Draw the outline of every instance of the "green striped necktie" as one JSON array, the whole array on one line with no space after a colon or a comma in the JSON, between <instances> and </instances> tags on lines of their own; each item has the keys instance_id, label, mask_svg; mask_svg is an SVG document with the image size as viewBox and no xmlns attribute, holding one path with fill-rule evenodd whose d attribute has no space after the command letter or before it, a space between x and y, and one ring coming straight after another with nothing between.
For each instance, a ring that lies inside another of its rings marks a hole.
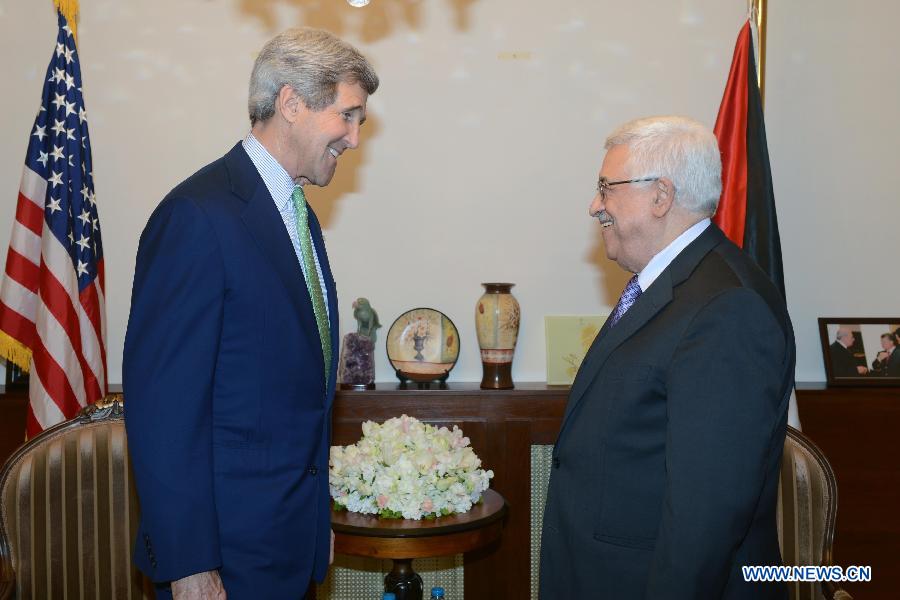
<instances>
[{"instance_id":1,"label":"green striped necktie","mask_svg":"<svg viewBox=\"0 0 900 600\"><path fill-rule=\"evenodd\" d=\"M294 189L292 197L296 213L296 225L300 242L301 256L305 272L307 289L312 303L322 347L324 359L326 383L329 375L332 353L329 322L321 285L316 267L308 222L307 203L302 186L297 185Z\"/></svg>"}]
</instances>

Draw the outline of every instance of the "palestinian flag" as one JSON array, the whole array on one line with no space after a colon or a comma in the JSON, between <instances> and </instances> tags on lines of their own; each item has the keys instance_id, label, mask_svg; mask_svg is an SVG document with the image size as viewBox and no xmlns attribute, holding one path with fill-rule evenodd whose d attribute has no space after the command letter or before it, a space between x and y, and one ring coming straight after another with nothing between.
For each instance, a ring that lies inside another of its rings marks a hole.
<instances>
[{"instance_id":1,"label":"palestinian flag","mask_svg":"<svg viewBox=\"0 0 900 600\"><path fill-rule=\"evenodd\" d=\"M758 84L751 23L749 19L738 35L728 80L714 129L722 153L723 165L722 177L723 189L717 212L713 220L735 244L744 249L770 277L784 296L785 291L780 243L760 92Z\"/></svg>"}]
</instances>

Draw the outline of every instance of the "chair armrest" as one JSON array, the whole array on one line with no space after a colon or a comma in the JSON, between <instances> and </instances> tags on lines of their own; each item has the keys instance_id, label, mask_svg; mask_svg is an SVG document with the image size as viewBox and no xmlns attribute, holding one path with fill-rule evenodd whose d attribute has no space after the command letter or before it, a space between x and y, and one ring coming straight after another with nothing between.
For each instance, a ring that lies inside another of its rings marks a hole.
<instances>
[{"instance_id":1,"label":"chair armrest","mask_svg":"<svg viewBox=\"0 0 900 600\"><path fill-rule=\"evenodd\" d=\"M827 600L853 600L852 596L837 584L830 582L822 582L822 588L824 596Z\"/></svg>"},{"instance_id":2,"label":"chair armrest","mask_svg":"<svg viewBox=\"0 0 900 600\"><path fill-rule=\"evenodd\" d=\"M15 571L13 570L8 551L8 547L5 539L0 538L0 600L9 600L15 597L15 591L16 587L15 580Z\"/></svg>"},{"instance_id":3,"label":"chair armrest","mask_svg":"<svg viewBox=\"0 0 900 600\"><path fill-rule=\"evenodd\" d=\"M0 580L0 600L10 600L14 597L15 589L15 580L13 579L11 580Z\"/></svg>"}]
</instances>

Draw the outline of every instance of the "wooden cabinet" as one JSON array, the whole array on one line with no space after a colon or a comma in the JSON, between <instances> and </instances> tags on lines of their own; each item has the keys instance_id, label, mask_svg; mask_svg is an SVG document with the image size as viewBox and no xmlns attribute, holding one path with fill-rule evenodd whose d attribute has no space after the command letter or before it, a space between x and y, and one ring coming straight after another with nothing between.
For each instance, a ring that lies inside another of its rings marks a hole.
<instances>
[{"instance_id":1,"label":"wooden cabinet","mask_svg":"<svg viewBox=\"0 0 900 600\"><path fill-rule=\"evenodd\" d=\"M25 440L25 432L28 398L25 393L0 394L0 465L2 465Z\"/></svg>"},{"instance_id":2,"label":"wooden cabinet","mask_svg":"<svg viewBox=\"0 0 900 600\"><path fill-rule=\"evenodd\" d=\"M900 585L900 388L848 387L828 387L819 383L797 383L798 409L804 433L820 447L833 467L838 485L838 504L834 550L834 563L843 567L854 565L872 565L872 581L865 583L846 583L843 587L857 599L896 599Z\"/></svg>"},{"instance_id":3,"label":"wooden cabinet","mask_svg":"<svg viewBox=\"0 0 900 600\"><path fill-rule=\"evenodd\" d=\"M553 444L564 412L569 387L530 383L518 384L515 390L480 390L477 383L451 383L444 389L419 389L414 385L402 390L395 384L380 384L370 391L339 392L334 408L334 445L354 444L361 436L361 423L367 420L381 421L404 414L435 425L460 425L484 467L495 472L491 487L504 496L508 505L507 519L499 543L465 555L465 599L530 598L531 492L531 446L535 444Z\"/></svg>"}]
</instances>

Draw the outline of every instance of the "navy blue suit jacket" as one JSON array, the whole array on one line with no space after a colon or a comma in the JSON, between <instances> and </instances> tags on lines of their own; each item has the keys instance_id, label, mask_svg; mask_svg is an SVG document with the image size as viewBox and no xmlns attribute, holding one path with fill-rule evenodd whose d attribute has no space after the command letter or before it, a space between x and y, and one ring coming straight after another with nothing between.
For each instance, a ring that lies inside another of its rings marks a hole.
<instances>
[{"instance_id":1,"label":"navy blue suit jacket","mask_svg":"<svg viewBox=\"0 0 900 600\"><path fill-rule=\"evenodd\" d=\"M733 244L712 224L674 259L613 328L605 324L586 356L574 381L554 453L541 541L540 597L668 600L786 600L788 591L784 585L744 583L740 566L780 564L776 522L776 502L790 391L793 386L795 355L793 332L781 294L750 258Z\"/></svg>"},{"instance_id":2,"label":"navy blue suit jacket","mask_svg":"<svg viewBox=\"0 0 900 600\"><path fill-rule=\"evenodd\" d=\"M134 555L137 566L155 582L171 581L198 572L219 569L229 598L301 598L311 578L322 580L328 567L330 534L328 476L331 412L335 381L335 360L326 371L314 314L300 266L282 220L267 189L240 143L226 155L198 172L171 191L153 213L140 239L124 353L123 375L129 448L141 507L141 517ZM338 348L337 297L318 221L310 209L309 224L328 292L332 348Z\"/></svg>"}]
</instances>

